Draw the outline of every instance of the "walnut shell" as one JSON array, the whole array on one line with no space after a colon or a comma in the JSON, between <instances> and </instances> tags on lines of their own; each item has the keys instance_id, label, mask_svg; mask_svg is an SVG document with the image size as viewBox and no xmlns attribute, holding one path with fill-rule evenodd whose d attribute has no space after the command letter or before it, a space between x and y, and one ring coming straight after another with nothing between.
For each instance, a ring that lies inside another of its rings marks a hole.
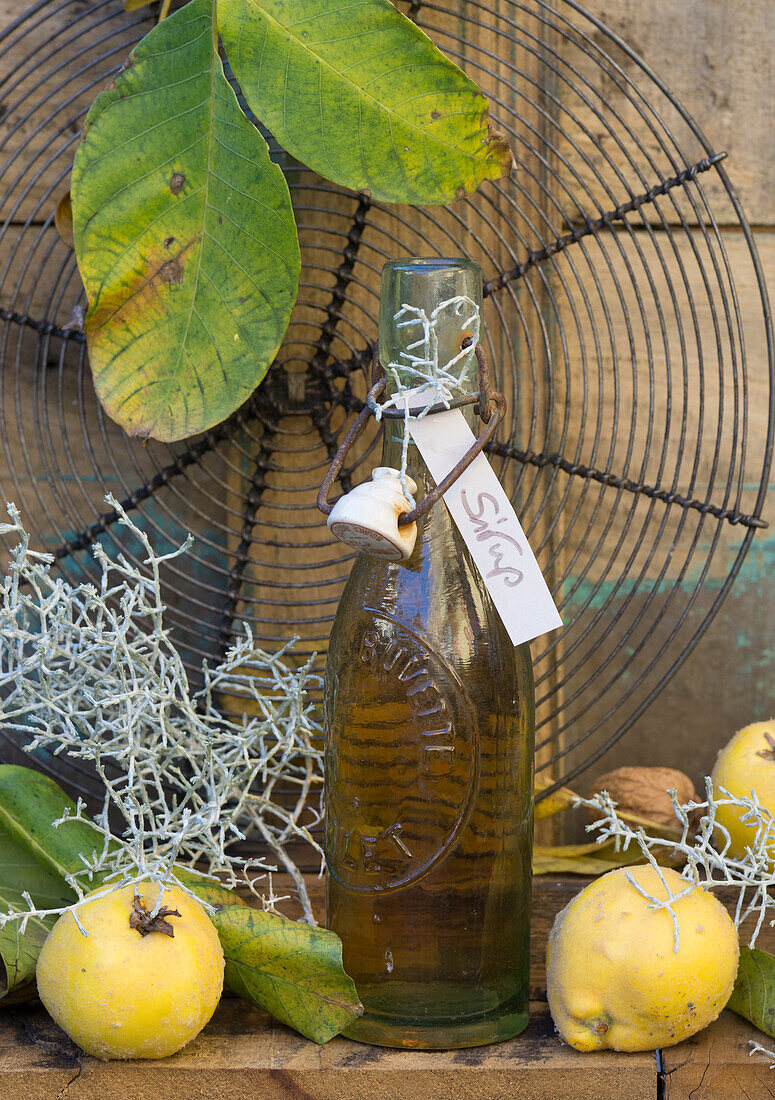
<instances>
[{"instance_id":1,"label":"walnut shell","mask_svg":"<svg viewBox=\"0 0 775 1100\"><path fill-rule=\"evenodd\" d=\"M667 790L675 788L680 803L697 798L693 783L687 775L679 770L665 767L629 767L625 766L613 770L598 777L591 786L591 794L605 790L617 804L619 809L663 825L678 825Z\"/></svg>"}]
</instances>

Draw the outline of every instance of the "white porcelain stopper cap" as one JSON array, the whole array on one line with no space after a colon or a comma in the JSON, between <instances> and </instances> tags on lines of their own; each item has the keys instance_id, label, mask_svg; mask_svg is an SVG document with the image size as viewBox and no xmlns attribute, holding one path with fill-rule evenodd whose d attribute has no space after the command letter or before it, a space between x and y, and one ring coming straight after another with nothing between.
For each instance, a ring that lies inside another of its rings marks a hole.
<instances>
[{"instance_id":1,"label":"white porcelain stopper cap","mask_svg":"<svg viewBox=\"0 0 775 1100\"><path fill-rule=\"evenodd\" d=\"M410 557L416 540L417 524L413 523L398 527L399 516L410 511L415 505L404 495L399 471L390 467L377 467L372 472L372 480L362 483L337 501L328 517L328 527L337 538L361 552L373 557L391 561L405 561ZM416 483L407 476L404 482L412 495L417 491Z\"/></svg>"}]
</instances>

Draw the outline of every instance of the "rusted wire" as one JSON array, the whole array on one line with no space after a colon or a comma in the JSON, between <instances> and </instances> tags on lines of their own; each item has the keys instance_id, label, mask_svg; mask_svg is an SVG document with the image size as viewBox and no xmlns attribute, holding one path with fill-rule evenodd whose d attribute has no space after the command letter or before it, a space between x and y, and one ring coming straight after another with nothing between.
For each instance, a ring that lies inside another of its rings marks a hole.
<instances>
[{"instance_id":1,"label":"rusted wire","mask_svg":"<svg viewBox=\"0 0 775 1100\"><path fill-rule=\"evenodd\" d=\"M491 441L506 412L506 401L501 393L491 390L489 384L489 369L485 349L478 343L474 350L478 365L478 391L474 394L463 395L448 402L436 402L423 408L413 407L412 415L430 415L473 404L485 424L485 428L466 453L434 488L428 492L419 504L397 517L398 527L406 526L421 520L452 486ZM373 384L367 395L365 404L334 455L317 497L317 507L326 516L331 515L332 507L328 500L328 495L334 482L338 477L348 453L367 425L370 412L377 418L405 418L404 410L379 406L377 399L385 391L386 379L375 353L372 369Z\"/></svg>"}]
</instances>

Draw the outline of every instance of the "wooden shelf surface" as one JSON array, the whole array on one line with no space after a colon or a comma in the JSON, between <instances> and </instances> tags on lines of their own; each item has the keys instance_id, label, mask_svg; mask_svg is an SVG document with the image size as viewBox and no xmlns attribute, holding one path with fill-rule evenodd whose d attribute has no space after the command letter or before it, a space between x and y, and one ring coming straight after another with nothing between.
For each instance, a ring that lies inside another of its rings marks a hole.
<instances>
[{"instance_id":1,"label":"wooden shelf surface","mask_svg":"<svg viewBox=\"0 0 775 1100\"><path fill-rule=\"evenodd\" d=\"M514 1040L492 1046L452 1052L418 1052L378 1048L337 1038L320 1048L235 997L226 997L202 1034L178 1054L165 1060L104 1063L82 1054L37 1003L0 1008L0 1100L213 1100L464 1100L657 1100L751 1100L775 1095L775 1075L764 1056L748 1057L748 1039L765 1040L754 1028L727 1011L706 1031L681 1045L658 1052L581 1054L559 1042L546 1006L543 958L547 934L556 913L584 886L584 879L542 879L535 882L531 1021L527 1030ZM758 944L772 950L775 937L768 928Z\"/></svg>"},{"instance_id":2,"label":"wooden shelf surface","mask_svg":"<svg viewBox=\"0 0 775 1100\"><path fill-rule=\"evenodd\" d=\"M316 1100L462 1100L498 1100L522 1096L537 1100L574 1096L574 1100L637 1100L654 1097L656 1077L655 1055L581 1055L558 1042L545 1003L536 1003L530 1025L524 1035L506 1043L457 1052L411 1052L373 1047L338 1038L321 1047L305 1040L242 1001L224 998L213 1020L195 1041L171 1058L156 1062L105 1063L82 1055L39 1006L8 1010L0 1024L0 1098L27 1100L154 1100L161 1098L237 1100L244 1098Z\"/></svg>"}]
</instances>

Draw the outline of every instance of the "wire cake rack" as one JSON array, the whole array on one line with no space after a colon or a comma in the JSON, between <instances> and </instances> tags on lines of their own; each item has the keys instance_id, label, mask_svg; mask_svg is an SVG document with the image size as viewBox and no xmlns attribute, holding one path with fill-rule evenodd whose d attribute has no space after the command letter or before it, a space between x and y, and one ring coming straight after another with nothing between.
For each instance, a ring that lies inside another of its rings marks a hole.
<instances>
[{"instance_id":1,"label":"wire cake rack","mask_svg":"<svg viewBox=\"0 0 775 1100\"><path fill-rule=\"evenodd\" d=\"M267 136L291 188L303 250L301 290L288 335L268 376L242 410L205 435L175 445L131 440L103 414L93 393L79 314L85 304L74 256L53 227L56 203L66 191L75 146L88 105L156 18L156 6L126 13L119 0L38 0L5 29L0 44L0 394L0 493L17 504L37 543L55 554L64 575L76 581L97 572L87 549L97 539L114 551L119 535L103 497L112 491L163 552L194 533L194 549L166 569L168 616L195 679L203 658L216 658L248 621L261 647L274 649L296 634L298 655L325 654L328 630L354 555L330 538L314 503L320 483L352 417L363 407L377 327L380 270L385 260L402 255L468 255L485 273L484 336L496 386L506 394L509 412L488 454L515 505L563 614L564 628L534 643L538 707L537 766L555 785L576 777L633 725L688 656L719 608L759 528L773 446L773 342L766 292L753 239L718 152L662 82L614 33L573 0L447 0L399 5L483 88L520 164L516 178L489 185L451 208L385 206L329 184L294 162ZM342 491L365 478L379 458L376 427L361 438L340 478ZM37 762L79 793L93 793L92 777L71 761L43 758ZM721 225L739 227L734 277ZM767 362L750 363L745 350L754 339L768 350ZM0 753L12 759L19 747L0 731Z\"/></svg>"}]
</instances>

